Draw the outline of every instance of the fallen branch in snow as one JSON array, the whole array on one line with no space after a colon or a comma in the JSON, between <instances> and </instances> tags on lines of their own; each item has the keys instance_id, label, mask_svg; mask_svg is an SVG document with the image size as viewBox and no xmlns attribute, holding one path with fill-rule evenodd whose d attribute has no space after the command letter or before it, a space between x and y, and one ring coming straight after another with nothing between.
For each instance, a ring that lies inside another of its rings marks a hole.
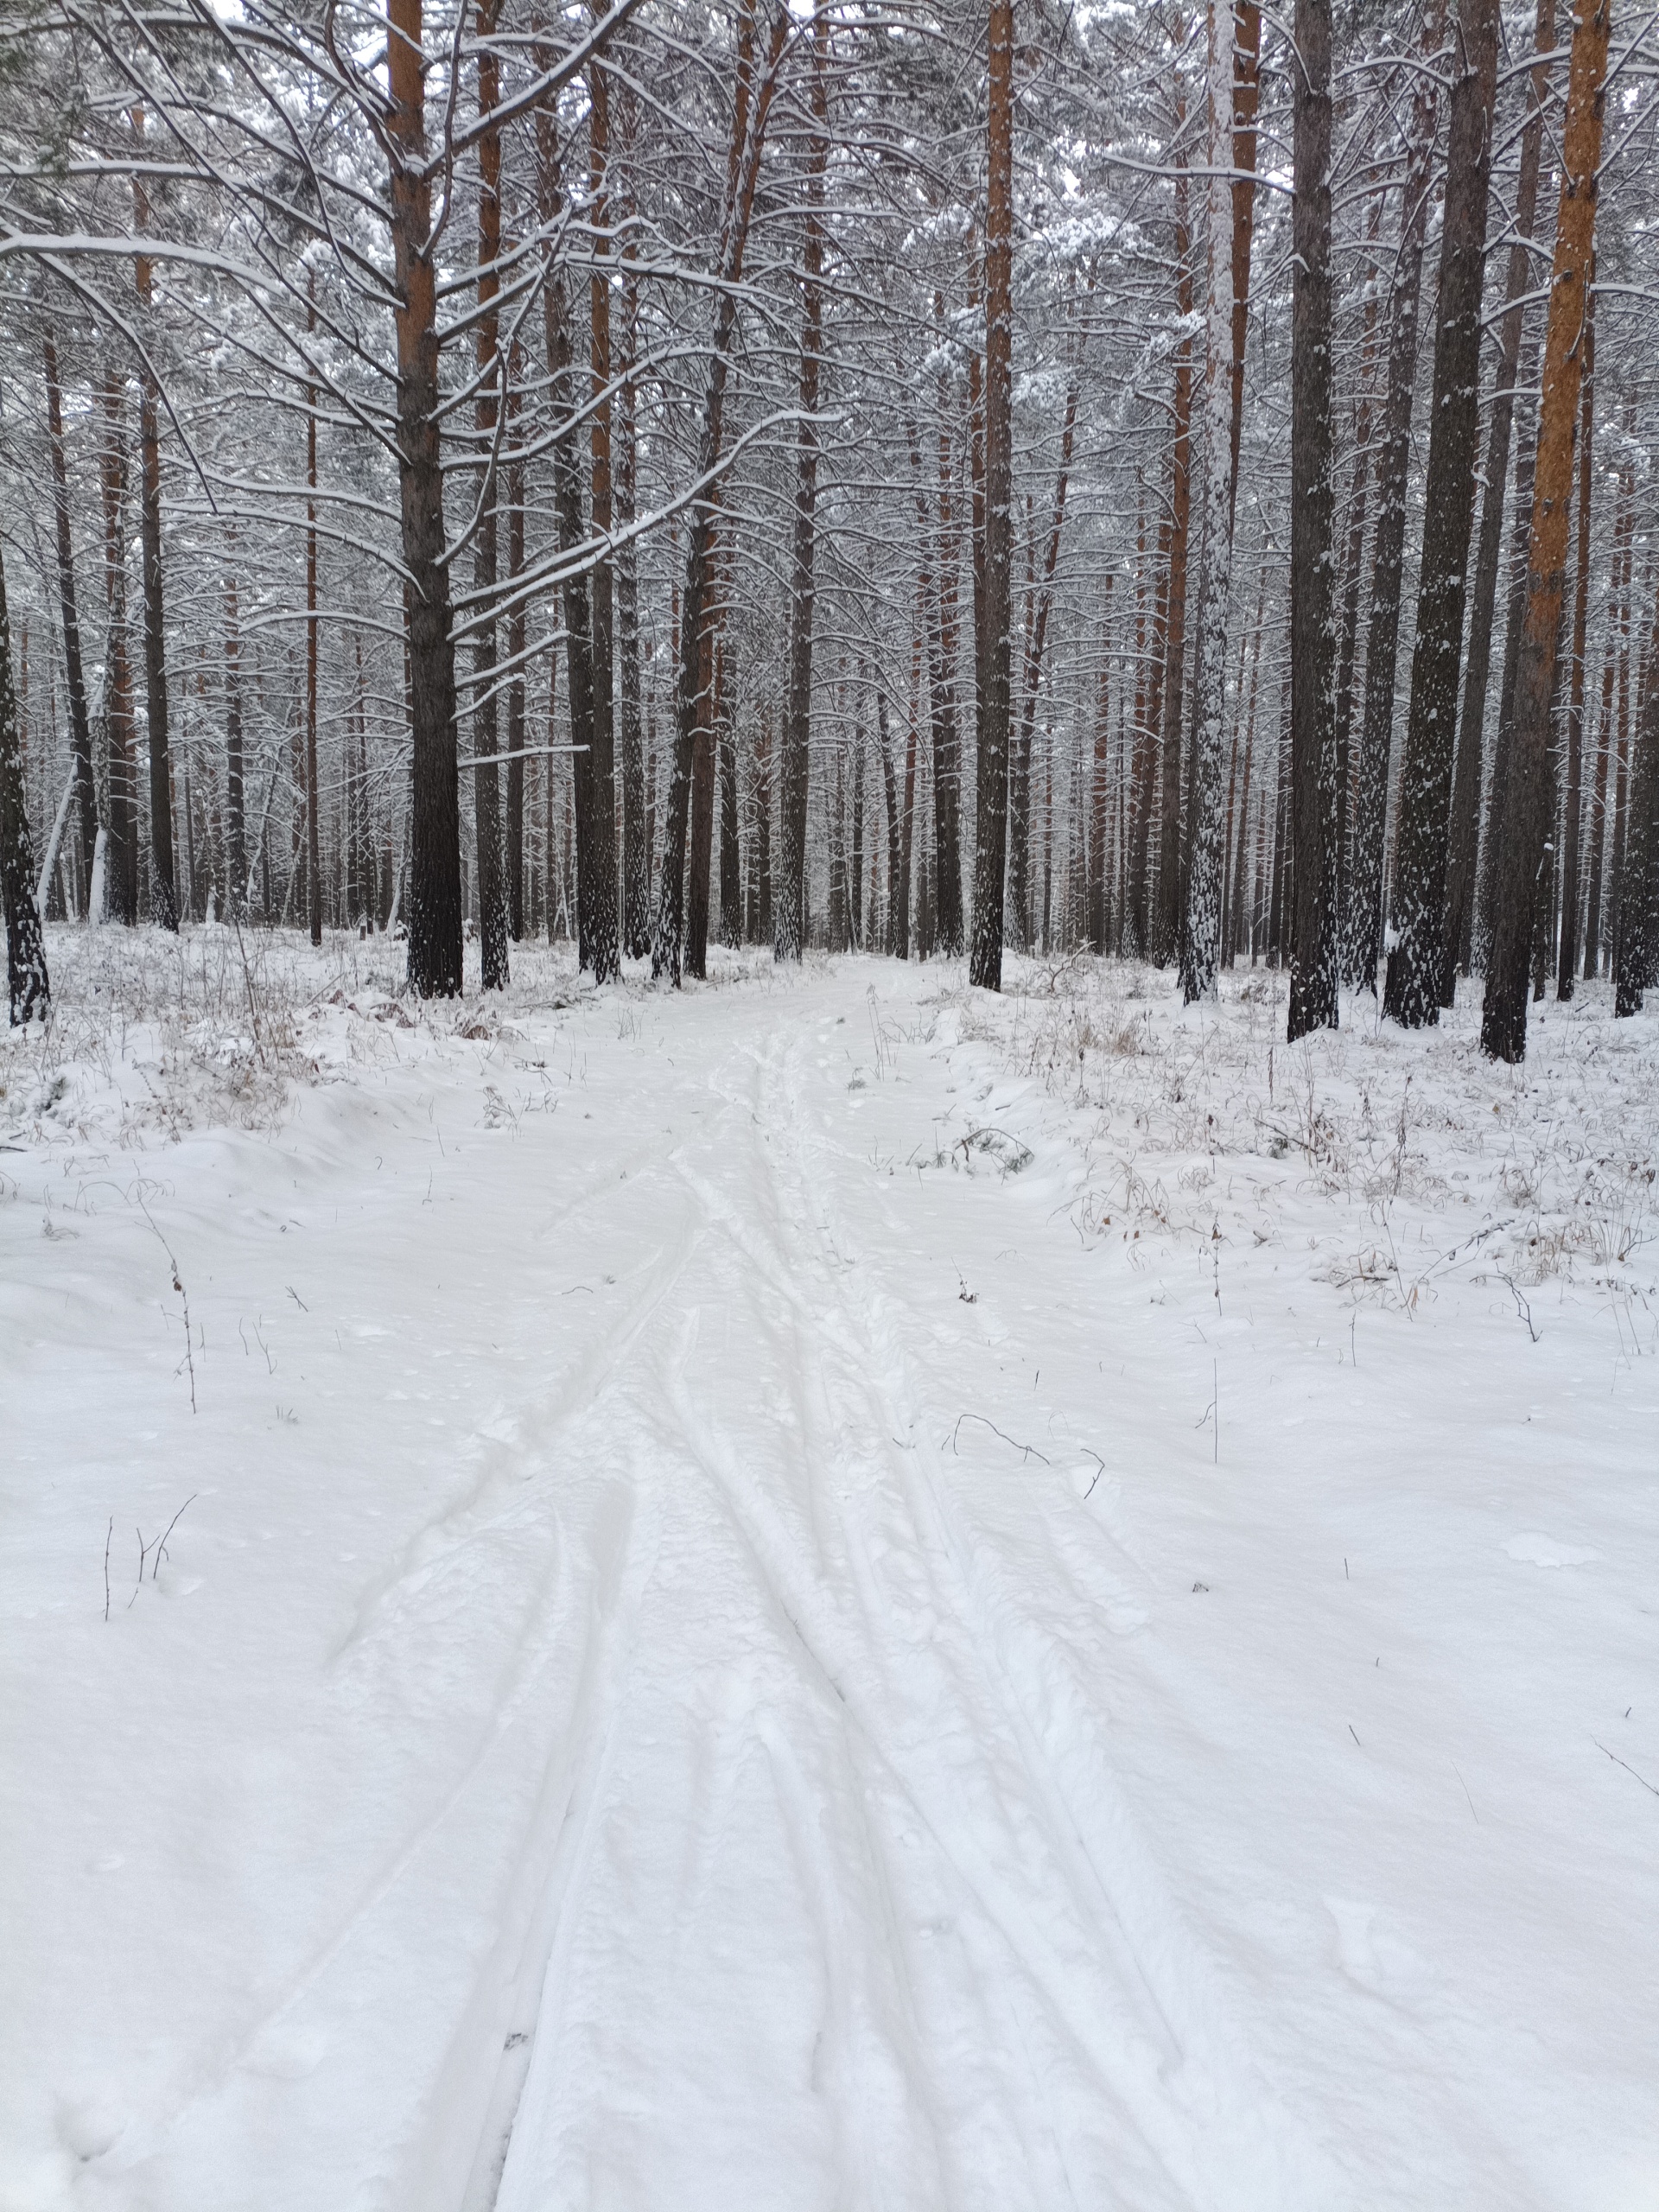
<instances>
[{"instance_id":1,"label":"fallen branch in snow","mask_svg":"<svg viewBox=\"0 0 1659 2212\"><path fill-rule=\"evenodd\" d=\"M1626 1762L1612 1752L1598 1739L1592 1738L1597 1748L1601 1749L1609 1758L1629 1772L1651 1794L1659 1796L1659 1788L1649 1782Z\"/></svg>"},{"instance_id":2,"label":"fallen branch in snow","mask_svg":"<svg viewBox=\"0 0 1659 2212\"><path fill-rule=\"evenodd\" d=\"M1008 1436L986 1417L968 1411L959 1416L952 1433L951 1441L953 1452L960 1451L957 1442L960 1428L964 1421L974 1421L991 1428L994 1433L1027 1457L1036 1456L1046 1466L1052 1464L1037 1447L1022 1443Z\"/></svg>"}]
</instances>

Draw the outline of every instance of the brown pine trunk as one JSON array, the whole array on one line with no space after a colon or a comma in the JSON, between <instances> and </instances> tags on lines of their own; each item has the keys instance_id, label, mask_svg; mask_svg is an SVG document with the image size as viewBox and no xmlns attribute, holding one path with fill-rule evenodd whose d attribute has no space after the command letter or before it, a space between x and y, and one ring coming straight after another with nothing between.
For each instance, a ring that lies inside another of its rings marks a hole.
<instances>
[{"instance_id":1,"label":"brown pine trunk","mask_svg":"<svg viewBox=\"0 0 1659 2212\"><path fill-rule=\"evenodd\" d=\"M454 648L444 535L440 444L436 293L425 127L422 0L387 0L389 86L394 109L389 129L401 157L392 163L390 192L397 290L397 420L403 554L410 581L407 626L414 728L408 919L409 980L417 996L458 995L462 987L462 936Z\"/></svg>"},{"instance_id":2,"label":"brown pine trunk","mask_svg":"<svg viewBox=\"0 0 1659 2212\"><path fill-rule=\"evenodd\" d=\"M1075 372L1068 386L1063 421L1060 459L1046 547L1026 642L1021 688L1021 713L1013 763L1016 785L1011 803L1008 897L1011 912L1011 939L1028 950L1031 756L1037 706L1064 524L1079 394L1078 380Z\"/></svg>"},{"instance_id":3,"label":"brown pine trunk","mask_svg":"<svg viewBox=\"0 0 1659 2212\"><path fill-rule=\"evenodd\" d=\"M1472 527L1478 454L1480 321L1498 43L1498 0L1465 0L1459 27L1457 73L1452 94L1421 574L1392 904L1393 942L1388 958L1382 1010L1407 1027L1433 1025L1439 1019L1446 914L1446 879L1458 685L1462 649L1468 553Z\"/></svg>"},{"instance_id":4,"label":"brown pine trunk","mask_svg":"<svg viewBox=\"0 0 1659 2212\"><path fill-rule=\"evenodd\" d=\"M1562 601L1573 468L1573 433L1580 393L1587 287L1593 265L1594 229L1611 0L1586 0L1573 28L1562 152L1562 178L1547 329L1523 629L1510 775L1499 836L1498 893L1482 1024L1482 1047L1492 1057L1515 1064L1524 1057L1530 959L1536 897L1548 833L1549 715Z\"/></svg>"},{"instance_id":5,"label":"brown pine trunk","mask_svg":"<svg viewBox=\"0 0 1659 2212\"><path fill-rule=\"evenodd\" d=\"M1332 111L1332 0L1296 0L1296 65L1292 71L1294 99L1291 506L1291 891L1289 1041L1319 1027L1338 1026L1335 931L1335 704L1331 205Z\"/></svg>"},{"instance_id":6,"label":"brown pine trunk","mask_svg":"<svg viewBox=\"0 0 1659 2212\"><path fill-rule=\"evenodd\" d=\"M1504 313L1498 329L1499 351L1484 462L1481 524L1472 592L1453 794L1440 997L1443 1007L1454 1004L1456 975L1469 973L1473 944L1484 725L1516 379L1531 269L1529 244L1535 229L1548 67L1547 57L1554 45L1554 0L1538 0L1527 122L1523 128L1516 207L1516 239L1510 248Z\"/></svg>"}]
</instances>

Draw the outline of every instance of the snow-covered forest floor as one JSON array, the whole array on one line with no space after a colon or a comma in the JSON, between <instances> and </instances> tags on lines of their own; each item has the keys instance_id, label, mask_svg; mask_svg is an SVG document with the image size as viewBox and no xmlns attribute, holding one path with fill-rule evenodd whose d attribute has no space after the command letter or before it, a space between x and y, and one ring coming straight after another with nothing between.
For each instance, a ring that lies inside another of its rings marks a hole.
<instances>
[{"instance_id":1,"label":"snow-covered forest floor","mask_svg":"<svg viewBox=\"0 0 1659 2212\"><path fill-rule=\"evenodd\" d=\"M1225 976L1220 1007L1181 1011L1170 979L1123 965L1018 963L1003 1000L967 994L959 969L716 955L708 987L579 990L569 953L521 946L505 999L413 1009L397 995L398 947L191 932L50 931L55 1026L0 1043L0 1612L4 1642L0 2208L175 2212L740 2212L803 2209L1649 2209L1659 2202L1659 1020L1614 1023L1604 993L1536 1008L1523 1069L1483 1061L1470 1008L1414 1037L1344 1001L1342 1033L1287 1048L1279 978Z\"/></svg>"}]
</instances>

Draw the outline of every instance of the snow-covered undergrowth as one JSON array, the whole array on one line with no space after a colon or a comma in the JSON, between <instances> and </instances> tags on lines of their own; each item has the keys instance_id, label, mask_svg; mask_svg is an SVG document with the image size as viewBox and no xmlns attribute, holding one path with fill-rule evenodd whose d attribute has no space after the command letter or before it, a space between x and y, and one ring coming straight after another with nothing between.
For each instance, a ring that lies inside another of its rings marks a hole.
<instances>
[{"instance_id":1,"label":"snow-covered undergrowth","mask_svg":"<svg viewBox=\"0 0 1659 2212\"><path fill-rule=\"evenodd\" d=\"M1582 1284L1652 1315L1659 1220L1659 1067L1651 1021L1612 1021L1609 987L1591 985L1572 1004L1534 1006L1525 1065L1503 1068L1478 1052L1478 986L1435 1029L1414 1035L1381 1020L1371 998L1344 997L1344 1028L1286 1045L1284 981L1268 970L1223 976L1220 1007L1182 1009L1163 977L1130 964L1081 958L1059 964L1020 963L1006 1009L978 997L963 1009L962 1033L994 1039L1009 1065L1036 1076L1088 1118L1087 1146L1100 1161L1079 1202L1079 1222L1090 1234L1132 1237L1149 1230L1283 1243L1289 1217L1309 1214L1325 1278L1355 1294L1415 1307L1458 1268L1476 1281Z\"/></svg>"},{"instance_id":2,"label":"snow-covered undergrowth","mask_svg":"<svg viewBox=\"0 0 1659 2212\"><path fill-rule=\"evenodd\" d=\"M956 968L716 953L707 987L581 986L568 948L518 947L501 998L418 1007L400 992L400 947L205 931L48 932L58 1008L48 1028L0 1039L0 1752L5 2002L0 2005L0 2212L692 2212L692 2208L1127 2212L1644 2212L1659 2201L1657 1573L1659 1019L1614 1024L1603 995L1537 1008L1524 1069L1484 1063L1467 1008L1410 1038L1344 1000L1343 1031L1287 1049L1272 976L1224 976L1219 1006L1182 1009L1169 978L1111 963L1014 962L1002 998L968 993Z\"/></svg>"}]
</instances>

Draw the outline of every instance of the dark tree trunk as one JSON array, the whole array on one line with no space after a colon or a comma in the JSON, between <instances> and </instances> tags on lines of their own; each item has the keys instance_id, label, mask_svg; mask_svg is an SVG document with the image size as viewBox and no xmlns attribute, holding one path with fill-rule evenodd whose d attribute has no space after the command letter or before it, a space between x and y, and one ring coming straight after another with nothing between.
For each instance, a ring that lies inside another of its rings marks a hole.
<instances>
[{"instance_id":1,"label":"dark tree trunk","mask_svg":"<svg viewBox=\"0 0 1659 2212\"><path fill-rule=\"evenodd\" d=\"M593 716L587 785L590 819L588 842L591 877L588 916L592 963L596 984L613 980L620 975L613 696L613 573L609 556L596 562L589 583L593 693ZM590 422L591 517L594 537L607 538L613 528L611 367L608 254L609 78L607 71L596 62L588 67L590 172L588 221L593 226L595 267L589 283L590 371L593 406Z\"/></svg>"},{"instance_id":2,"label":"dark tree trunk","mask_svg":"<svg viewBox=\"0 0 1659 2212\"><path fill-rule=\"evenodd\" d=\"M1159 859L1154 907L1150 924L1149 956L1160 969L1178 955L1181 925L1181 786L1185 630L1191 499L1192 340L1186 336L1177 353L1167 558L1163 579L1162 670L1159 689L1160 791ZM1175 175L1175 245L1178 313L1184 318L1192 312L1192 243L1185 162Z\"/></svg>"},{"instance_id":3,"label":"dark tree trunk","mask_svg":"<svg viewBox=\"0 0 1659 2212\"><path fill-rule=\"evenodd\" d=\"M1629 814L1616 899L1613 965L1616 1017L1625 1018L1643 1010L1646 987L1653 981L1656 945L1656 893L1659 889L1659 682L1655 681L1656 649L1659 647L1659 625L1655 625L1647 657L1647 687L1637 716L1630 780Z\"/></svg>"},{"instance_id":4,"label":"dark tree trunk","mask_svg":"<svg viewBox=\"0 0 1659 2212\"><path fill-rule=\"evenodd\" d=\"M246 909L247 866L245 846L245 798L241 662L237 585L234 571L227 568L226 580L225 693L226 789L226 868L227 899L232 914L238 916Z\"/></svg>"},{"instance_id":5,"label":"dark tree trunk","mask_svg":"<svg viewBox=\"0 0 1659 2212\"><path fill-rule=\"evenodd\" d=\"M1534 66L1529 75L1528 118L1523 130L1516 209L1516 239L1510 251L1504 314L1498 327L1499 352L1486 448L1480 533L1475 565L1452 802L1440 996L1442 1006L1454 1003L1456 975L1469 972L1472 953L1484 727L1516 378L1530 274L1548 67L1546 59L1553 46L1554 0L1538 0Z\"/></svg>"},{"instance_id":6,"label":"dark tree trunk","mask_svg":"<svg viewBox=\"0 0 1659 2212\"><path fill-rule=\"evenodd\" d=\"M906 889L903 880L904 825L899 791L899 780L893 761L885 688L878 676L876 692L877 729L887 823L887 868L885 950L891 957L908 957L908 914L901 902Z\"/></svg>"},{"instance_id":7,"label":"dark tree trunk","mask_svg":"<svg viewBox=\"0 0 1659 2212\"><path fill-rule=\"evenodd\" d=\"M77 820L80 845L80 879L89 898L97 833L96 799L90 717L85 684L79 625L60 380L54 334L49 327L42 336L48 433L52 464L59 588L70 727L72 772L75 779Z\"/></svg>"},{"instance_id":8,"label":"dark tree trunk","mask_svg":"<svg viewBox=\"0 0 1659 2212\"><path fill-rule=\"evenodd\" d=\"M1335 684L1331 207L1332 111L1332 0L1296 0L1296 60L1292 66L1294 105L1294 274L1292 338L1291 579L1291 844L1293 854L1288 1039L1338 1022L1335 931Z\"/></svg>"},{"instance_id":9,"label":"dark tree trunk","mask_svg":"<svg viewBox=\"0 0 1659 2212\"><path fill-rule=\"evenodd\" d=\"M499 321L494 304L499 290L497 267L501 248L500 138L499 129L487 129L479 139L478 232L479 314L475 335L477 371L480 380L476 416L478 443L485 470L480 516L474 543L474 702L471 721L474 796L475 855L481 987L486 991L504 989L509 980L510 922L505 868L498 753L499 715L495 690L499 554L499 476L493 450L499 428ZM499 104L499 73L494 52L482 43L478 55L478 99L480 116L488 116ZM499 0L479 0L474 22L480 42L493 37L499 22Z\"/></svg>"},{"instance_id":10,"label":"dark tree trunk","mask_svg":"<svg viewBox=\"0 0 1659 2212\"><path fill-rule=\"evenodd\" d=\"M1037 708L1064 525L1079 395L1079 381L1075 372L1068 385L1063 422L1060 459L1049 532L1024 656L1020 726L1014 757L1015 787L1011 803L1008 896L1012 920L1011 940L1028 950L1031 761Z\"/></svg>"},{"instance_id":11,"label":"dark tree trunk","mask_svg":"<svg viewBox=\"0 0 1659 2212\"><path fill-rule=\"evenodd\" d=\"M152 918L163 929L177 931L179 917L175 868L162 555L159 438L159 389L148 365L140 378L141 523L150 822L150 905ZM141 312L147 313L151 302L151 260L142 254L136 257L136 289ZM149 230L148 198L143 178L134 177L135 229L141 237ZM142 141L144 113L141 106L132 111L136 133Z\"/></svg>"},{"instance_id":12,"label":"dark tree trunk","mask_svg":"<svg viewBox=\"0 0 1659 2212\"><path fill-rule=\"evenodd\" d=\"M1392 908L1395 938L1387 960L1384 1013L1408 1027L1431 1025L1439 1020L1446 922L1446 875L1458 688L1478 460L1480 324L1498 44L1498 0L1465 0L1459 24L1458 71L1452 94L1421 563Z\"/></svg>"},{"instance_id":13,"label":"dark tree trunk","mask_svg":"<svg viewBox=\"0 0 1659 2212\"><path fill-rule=\"evenodd\" d=\"M986 290L985 474L985 678L977 728L977 804L970 983L994 990L1001 989L1010 737L1012 499L1012 0L989 0Z\"/></svg>"},{"instance_id":14,"label":"dark tree trunk","mask_svg":"<svg viewBox=\"0 0 1659 2212\"><path fill-rule=\"evenodd\" d=\"M1577 543L1570 686L1567 734L1567 776L1560 870L1561 903L1557 988L1558 999L1570 1001L1574 992L1580 941L1585 710L1592 511L1595 296L1592 264L1592 289L1586 303L1578 470Z\"/></svg>"},{"instance_id":15,"label":"dark tree trunk","mask_svg":"<svg viewBox=\"0 0 1659 2212\"><path fill-rule=\"evenodd\" d=\"M306 660L303 766L306 833L306 878L309 934L313 945L321 945L322 925L322 887L320 843L321 835L317 749L320 635L318 606L318 550L315 493L318 483L317 437L318 386L312 383L306 387L307 416ZM314 276L308 286L308 337L315 331ZM434 345L434 383L435 394L435 348Z\"/></svg>"},{"instance_id":16,"label":"dark tree trunk","mask_svg":"<svg viewBox=\"0 0 1659 2212\"><path fill-rule=\"evenodd\" d=\"M526 602L519 588L525 556L524 474L523 462L514 461L507 473L508 563L512 603L507 620L507 652L512 668L508 691L505 860L508 925L512 941L520 943L526 934L524 849L526 708L524 658L527 645Z\"/></svg>"},{"instance_id":17,"label":"dark tree trunk","mask_svg":"<svg viewBox=\"0 0 1659 2212\"><path fill-rule=\"evenodd\" d=\"M407 626L413 727L412 801L407 939L410 986L419 997L457 995L462 988L462 930L454 649L444 532L440 448L436 277L430 233L430 187L426 176L422 0L388 0L390 91L395 108L390 130L400 157L393 162L391 189L397 285L397 419L403 553L410 580Z\"/></svg>"},{"instance_id":18,"label":"dark tree trunk","mask_svg":"<svg viewBox=\"0 0 1659 2212\"><path fill-rule=\"evenodd\" d=\"M1535 906L1549 825L1549 723L1564 585L1575 425L1580 395L1587 289L1593 264L1595 218L1611 0L1587 0L1574 22L1562 152L1562 177L1546 339L1523 628L1516 687L1513 747L1502 818L1492 950L1483 1010L1481 1046L1491 1057L1515 1064L1524 1057L1529 973Z\"/></svg>"},{"instance_id":19,"label":"dark tree trunk","mask_svg":"<svg viewBox=\"0 0 1659 2212\"><path fill-rule=\"evenodd\" d=\"M10 636L3 569L0 565L0 906L6 931L10 1024L18 1026L48 1011L50 988L40 913L35 903L35 885L26 796L22 734L12 676Z\"/></svg>"},{"instance_id":20,"label":"dark tree trunk","mask_svg":"<svg viewBox=\"0 0 1659 2212\"><path fill-rule=\"evenodd\" d=\"M1360 753L1355 800L1349 913L1348 977L1354 986L1375 990L1381 952L1383 859L1411 451L1411 426L1418 354L1421 263L1429 209L1438 103L1432 66L1445 29L1445 0L1428 0L1423 20L1424 71L1414 93L1404 180L1401 230L1390 304L1386 427L1376 479L1376 512Z\"/></svg>"},{"instance_id":21,"label":"dark tree trunk","mask_svg":"<svg viewBox=\"0 0 1659 2212\"><path fill-rule=\"evenodd\" d=\"M729 644L722 648L722 671L717 688L717 726L720 852L719 865L719 893L721 941L728 946L738 946L743 939L741 861L739 816L736 741L736 650Z\"/></svg>"},{"instance_id":22,"label":"dark tree trunk","mask_svg":"<svg viewBox=\"0 0 1659 2212\"><path fill-rule=\"evenodd\" d=\"M722 452L724 407L744 251L753 210L761 149L791 19L781 7L774 15L766 59L757 77L753 60L752 18L746 13L730 146L718 290L699 439L696 482L701 488L693 504L682 596L673 751L669 771L660 891L652 956L653 976L667 975L677 987L681 981L685 938L684 880L694 758L704 717L704 642L715 509L715 486Z\"/></svg>"},{"instance_id":23,"label":"dark tree trunk","mask_svg":"<svg viewBox=\"0 0 1659 2212\"><path fill-rule=\"evenodd\" d=\"M131 926L138 918L136 778L128 625L125 539L126 451L122 423L122 388L113 372L108 372L104 391L106 436L101 471L105 531L107 665L104 688L107 760L105 900L109 919Z\"/></svg>"},{"instance_id":24,"label":"dark tree trunk","mask_svg":"<svg viewBox=\"0 0 1659 2212\"><path fill-rule=\"evenodd\" d=\"M623 948L631 957L643 957L650 949L650 846L647 827L641 702L641 678L637 546L629 533L636 519L636 391L631 379L622 385L614 497L616 523L623 539L615 560L615 685L623 804ZM626 269L631 255L625 251L624 315L625 368L632 368L637 346L637 278Z\"/></svg>"},{"instance_id":25,"label":"dark tree trunk","mask_svg":"<svg viewBox=\"0 0 1659 2212\"><path fill-rule=\"evenodd\" d=\"M1232 235L1231 395L1229 537L1232 534L1238 484L1255 189L1254 181L1260 92L1261 6L1253 0L1232 0L1233 35L1232 124L1231 158L1235 176L1231 188Z\"/></svg>"},{"instance_id":26,"label":"dark tree trunk","mask_svg":"<svg viewBox=\"0 0 1659 2212\"><path fill-rule=\"evenodd\" d=\"M1211 178L1207 185L1209 255L1204 398L1206 457L1193 706L1194 768L1188 869L1182 938L1182 989L1187 1004L1216 995L1224 908L1224 832L1222 814L1222 778L1234 505L1231 447L1232 262L1226 235L1230 188L1225 177L1233 105L1237 94L1231 10L1215 5L1211 11L1209 118Z\"/></svg>"},{"instance_id":27,"label":"dark tree trunk","mask_svg":"<svg viewBox=\"0 0 1659 2212\"><path fill-rule=\"evenodd\" d=\"M811 714L816 496L819 448L817 421L822 327L822 276L824 237L823 208L828 150L823 40L816 40L811 99L815 128L809 164L802 270L802 328L798 402L799 411L790 594L787 679L780 747L779 847L774 905L774 956L778 961L799 961L804 944L805 855Z\"/></svg>"}]
</instances>

